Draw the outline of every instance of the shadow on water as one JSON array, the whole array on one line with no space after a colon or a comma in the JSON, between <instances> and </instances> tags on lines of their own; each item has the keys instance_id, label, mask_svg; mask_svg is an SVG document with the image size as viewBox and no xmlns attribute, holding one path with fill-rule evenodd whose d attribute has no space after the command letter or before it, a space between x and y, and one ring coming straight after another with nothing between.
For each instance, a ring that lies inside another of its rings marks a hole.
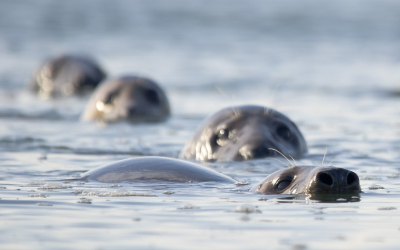
<instances>
[{"instance_id":1,"label":"shadow on water","mask_svg":"<svg viewBox=\"0 0 400 250\"><path fill-rule=\"evenodd\" d=\"M341 203L356 202L360 202L361 198L360 193L356 193L352 192L353 193L331 194L301 194L285 197L281 197L277 199L278 204L279 203L287 203L293 201L293 202L300 201L313 201L323 203Z\"/></svg>"}]
</instances>

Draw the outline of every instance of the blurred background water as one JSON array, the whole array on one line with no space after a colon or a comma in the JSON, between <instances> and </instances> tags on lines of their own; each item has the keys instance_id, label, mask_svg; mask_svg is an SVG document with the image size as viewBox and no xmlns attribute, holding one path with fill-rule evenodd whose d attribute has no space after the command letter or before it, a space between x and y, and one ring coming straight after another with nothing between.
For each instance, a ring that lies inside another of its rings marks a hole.
<instances>
[{"instance_id":1,"label":"blurred background water","mask_svg":"<svg viewBox=\"0 0 400 250\"><path fill-rule=\"evenodd\" d=\"M23 1L1 0L0 6L0 245L2 249L199 249L211 248L250 249L268 248L279 249L398 249L400 228L400 97L397 93L400 89L400 2L388 0L380 1L249 1L93 1ZM106 163L125 158L146 155L176 157L195 129L204 118L224 107L238 104L257 104L272 107L288 115L299 127L308 143L309 152L298 164L320 164L327 148L326 162L355 171L360 176L363 192L358 202L323 203L306 199L293 200L278 196L264 196L251 193L249 189L269 174L284 167L280 162L271 160L203 164L250 184L245 186L165 185L123 184L116 186L76 183L63 183L62 179L69 178ZM78 121L89 96L44 101L29 93L26 87L34 70L47 58L62 53L83 53L95 57L111 77L132 74L142 75L155 80L164 88L171 102L172 116L167 122L158 124L139 124L119 123L106 126Z\"/></svg>"}]
</instances>

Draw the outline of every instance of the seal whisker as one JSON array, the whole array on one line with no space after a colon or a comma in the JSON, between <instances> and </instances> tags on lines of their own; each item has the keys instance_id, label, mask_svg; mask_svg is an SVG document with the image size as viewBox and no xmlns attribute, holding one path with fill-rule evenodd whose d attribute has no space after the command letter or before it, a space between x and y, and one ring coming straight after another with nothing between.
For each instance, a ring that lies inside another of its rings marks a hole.
<instances>
[{"instance_id":1,"label":"seal whisker","mask_svg":"<svg viewBox=\"0 0 400 250\"><path fill-rule=\"evenodd\" d=\"M326 165L328 166L335 160L338 158L334 158Z\"/></svg>"},{"instance_id":2,"label":"seal whisker","mask_svg":"<svg viewBox=\"0 0 400 250\"><path fill-rule=\"evenodd\" d=\"M284 102L287 98L288 100L289 96L287 96L283 98L275 105L275 107L279 107L283 101Z\"/></svg>"},{"instance_id":3,"label":"seal whisker","mask_svg":"<svg viewBox=\"0 0 400 250\"><path fill-rule=\"evenodd\" d=\"M297 165L297 163L294 158L290 155L289 155L292 160L294 161L295 165Z\"/></svg>"},{"instance_id":4,"label":"seal whisker","mask_svg":"<svg viewBox=\"0 0 400 250\"><path fill-rule=\"evenodd\" d=\"M277 152L281 155L294 167L295 165L282 153L278 150L273 148L267 148L270 150L276 151Z\"/></svg>"},{"instance_id":5,"label":"seal whisker","mask_svg":"<svg viewBox=\"0 0 400 250\"><path fill-rule=\"evenodd\" d=\"M272 106L276 91L276 90L282 82L278 82L274 87L271 93L270 100L271 98L271 102L270 105ZM269 114L267 113L266 113L264 114ZM267 110L268 112L268 107Z\"/></svg>"},{"instance_id":6,"label":"seal whisker","mask_svg":"<svg viewBox=\"0 0 400 250\"><path fill-rule=\"evenodd\" d=\"M226 101L230 101L230 100L221 88L217 86L213 86L224 96L224 98L228 100ZM231 107L236 117L238 114L238 110L236 110L233 106ZM234 99L234 97L232 94L232 99Z\"/></svg>"},{"instance_id":7,"label":"seal whisker","mask_svg":"<svg viewBox=\"0 0 400 250\"><path fill-rule=\"evenodd\" d=\"M321 166L323 166L324 160L327 153L327 147L323 157L321 164Z\"/></svg>"},{"instance_id":8,"label":"seal whisker","mask_svg":"<svg viewBox=\"0 0 400 250\"><path fill-rule=\"evenodd\" d=\"M213 86L228 100L230 99L228 97L227 99L226 93L225 95L224 91L221 91L223 90L219 87L217 86Z\"/></svg>"},{"instance_id":9,"label":"seal whisker","mask_svg":"<svg viewBox=\"0 0 400 250\"><path fill-rule=\"evenodd\" d=\"M287 167L291 167L291 166L286 164L282 161L278 159L271 157L266 157L267 160L268 158L276 160L280 162L285 166Z\"/></svg>"}]
</instances>

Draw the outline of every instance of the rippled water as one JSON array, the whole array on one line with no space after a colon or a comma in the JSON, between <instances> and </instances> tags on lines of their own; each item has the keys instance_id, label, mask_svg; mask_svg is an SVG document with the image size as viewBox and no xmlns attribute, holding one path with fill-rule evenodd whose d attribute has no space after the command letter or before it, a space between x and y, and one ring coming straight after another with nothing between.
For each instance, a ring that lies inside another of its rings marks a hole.
<instances>
[{"instance_id":1,"label":"rippled water","mask_svg":"<svg viewBox=\"0 0 400 250\"><path fill-rule=\"evenodd\" d=\"M400 85L400 3L396 1L340 1L330 2L310 1L198 1L0 1L0 249L261 249L398 249L400 229L400 96L395 94ZM114 185L63 181L104 164L129 157L152 155L175 157L201 121L208 115L224 107L239 104L258 104L272 107L284 113L297 123L308 143L309 153L298 164L320 164L326 149L325 164L333 160L333 165L353 170L360 176L363 193L349 202L341 201L323 203L304 197L254 195L249 189L269 174L285 167L280 162L269 159L236 163L232 162L204 164L250 185L240 186L205 184L122 183ZM43 101L25 91L31 73L46 57L63 52L87 53L98 59L111 77L131 73L147 76L155 80L167 91L172 107L172 117L163 124L134 124L122 123L106 125L78 121L88 97Z\"/></svg>"}]
</instances>

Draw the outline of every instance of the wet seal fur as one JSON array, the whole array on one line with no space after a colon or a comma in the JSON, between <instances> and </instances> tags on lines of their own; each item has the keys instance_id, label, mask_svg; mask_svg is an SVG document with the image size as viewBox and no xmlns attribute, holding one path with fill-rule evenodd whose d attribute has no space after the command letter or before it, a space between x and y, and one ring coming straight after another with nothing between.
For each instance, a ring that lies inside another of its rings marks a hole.
<instances>
[{"instance_id":1,"label":"wet seal fur","mask_svg":"<svg viewBox=\"0 0 400 250\"><path fill-rule=\"evenodd\" d=\"M237 181L232 178L222 174L216 171L193 163L175 159L163 157L140 157L136 158L130 158L105 165L89 171L82 175L81 180L104 182L111 183L127 181L146 181L169 182L214 182L237 183Z\"/></svg>"},{"instance_id":2,"label":"wet seal fur","mask_svg":"<svg viewBox=\"0 0 400 250\"><path fill-rule=\"evenodd\" d=\"M169 117L170 113L170 106L166 95L162 89L157 84L151 80L146 78L133 76L126 76L109 80L98 86L92 95L81 117L82 120L89 121L98 120L108 122L114 122L120 120L128 120L134 122L140 122L145 121L156 122L163 121Z\"/></svg>"},{"instance_id":3,"label":"wet seal fur","mask_svg":"<svg viewBox=\"0 0 400 250\"><path fill-rule=\"evenodd\" d=\"M212 115L203 122L181 152L179 157L186 159L194 159L200 161L239 161L260 158L264 158L279 155L272 148L279 151L285 155L289 155L295 158L299 158L308 151L305 139L295 124L289 118L275 110L260 106L250 105L247 106L228 107Z\"/></svg>"},{"instance_id":4,"label":"wet seal fur","mask_svg":"<svg viewBox=\"0 0 400 250\"><path fill-rule=\"evenodd\" d=\"M106 77L106 75L102 68L92 59L88 57L80 55L62 55L57 57L51 58L44 62L34 74L29 87L32 91L37 92L42 99L46 99L57 96L69 96L75 94L82 94L94 89L98 84L101 81Z\"/></svg>"},{"instance_id":5,"label":"wet seal fur","mask_svg":"<svg viewBox=\"0 0 400 250\"><path fill-rule=\"evenodd\" d=\"M294 166L289 168L277 171L266 178L251 190L263 194L326 194L357 193L361 192L359 178L357 174L349 170L332 166Z\"/></svg>"}]
</instances>

